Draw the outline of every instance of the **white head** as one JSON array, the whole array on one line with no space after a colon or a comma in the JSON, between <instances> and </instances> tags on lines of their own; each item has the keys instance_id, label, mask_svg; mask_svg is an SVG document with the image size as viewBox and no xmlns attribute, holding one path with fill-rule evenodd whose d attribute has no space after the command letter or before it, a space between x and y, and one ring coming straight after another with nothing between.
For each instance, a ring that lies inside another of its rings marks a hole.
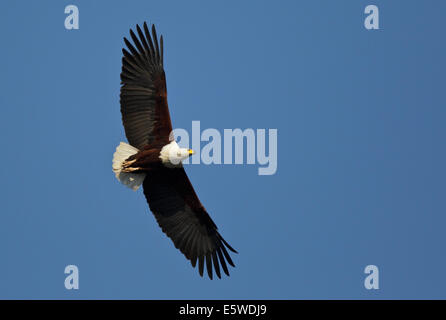
<instances>
[{"instance_id":1,"label":"white head","mask_svg":"<svg viewBox=\"0 0 446 320\"><path fill-rule=\"evenodd\" d=\"M161 151L159 156L163 163L167 166L177 166L181 165L181 161L185 160L186 159L190 156L194 154L194 150L185 148L180 148L176 142L174 141L173 141L167 145L164 146Z\"/></svg>"}]
</instances>

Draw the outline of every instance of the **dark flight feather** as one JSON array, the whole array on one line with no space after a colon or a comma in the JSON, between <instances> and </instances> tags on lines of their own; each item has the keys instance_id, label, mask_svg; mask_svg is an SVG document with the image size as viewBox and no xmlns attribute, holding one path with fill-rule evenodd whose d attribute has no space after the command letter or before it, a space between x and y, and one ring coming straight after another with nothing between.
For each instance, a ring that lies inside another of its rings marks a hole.
<instances>
[{"instance_id":1,"label":"dark flight feather","mask_svg":"<svg viewBox=\"0 0 446 320\"><path fill-rule=\"evenodd\" d=\"M128 50L122 49L123 53L121 79L121 89L120 98L122 119L126 135L130 144L136 148L141 149L146 146L157 146L169 144L169 135L172 130L172 126L168 107L165 74L163 67L163 60L160 54L160 46L163 53L163 43L158 44L155 27L152 27L153 41L146 25L148 24L144 23L145 34L143 35L141 28L137 26L138 39L137 35L130 29L130 34L133 44L127 38L123 38ZM152 45L154 40L156 46Z\"/></svg>"},{"instance_id":2,"label":"dark flight feather","mask_svg":"<svg viewBox=\"0 0 446 320\"><path fill-rule=\"evenodd\" d=\"M150 208L163 232L172 240L176 248L180 250L191 263L195 267L198 258L199 272L202 276L205 265L209 276L212 280L213 268L220 279L220 263L225 273L229 276L226 261L232 266L234 265L226 249L236 252L220 235L215 224L212 220L199 200L183 168L162 168L148 172L143 184L144 192Z\"/></svg>"}]
</instances>

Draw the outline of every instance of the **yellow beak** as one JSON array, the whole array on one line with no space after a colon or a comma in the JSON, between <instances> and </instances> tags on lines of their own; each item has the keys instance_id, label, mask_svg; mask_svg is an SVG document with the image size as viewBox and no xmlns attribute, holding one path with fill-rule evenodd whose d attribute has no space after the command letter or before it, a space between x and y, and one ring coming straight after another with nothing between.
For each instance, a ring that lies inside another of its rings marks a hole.
<instances>
[{"instance_id":1,"label":"yellow beak","mask_svg":"<svg viewBox=\"0 0 446 320\"><path fill-rule=\"evenodd\" d=\"M195 153L195 151L191 149L188 150L189 154L190 155L196 154Z\"/></svg>"}]
</instances>

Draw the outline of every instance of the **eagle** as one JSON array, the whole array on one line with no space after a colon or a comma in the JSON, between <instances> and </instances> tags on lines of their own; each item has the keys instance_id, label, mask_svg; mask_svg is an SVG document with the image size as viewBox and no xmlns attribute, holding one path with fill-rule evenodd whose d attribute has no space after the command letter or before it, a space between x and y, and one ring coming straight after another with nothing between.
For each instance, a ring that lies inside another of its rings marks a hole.
<instances>
[{"instance_id":1,"label":"eagle","mask_svg":"<svg viewBox=\"0 0 446 320\"><path fill-rule=\"evenodd\" d=\"M163 66L163 37L158 38L154 24L150 33L146 21L142 27L136 24L136 33L130 28L130 34L133 44L124 36L124 42L127 48L123 48L120 95L120 107L123 124L128 143L120 142L113 156L112 167L117 179L126 186L136 191L142 185L149 207L161 229L172 241L176 248L180 250L195 269L198 261L199 274L203 277L205 264L208 276L212 280L214 269L216 275L221 278L220 266L226 275L229 276L228 265L235 267L228 250L237 253L220 234L216 225L200 201L181 162L194 154L193 150L180 147L174 139L167 99L166 78Z\"/></svg>"}]
</instances>

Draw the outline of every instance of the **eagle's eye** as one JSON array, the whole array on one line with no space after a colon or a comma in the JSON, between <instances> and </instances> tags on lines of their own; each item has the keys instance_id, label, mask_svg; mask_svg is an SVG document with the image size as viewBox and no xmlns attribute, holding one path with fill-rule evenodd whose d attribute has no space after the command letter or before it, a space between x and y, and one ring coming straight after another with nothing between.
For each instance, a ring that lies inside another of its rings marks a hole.
<instances>
[{"instance_id":1,"label":"eagle's eye","mask_svg":"<svg viewBox=\"0 0 446 320\"><path fill-rule=\"evenodd\" d=\"M177 156L180 157L181 157L181 152L177 152Z\"/></svg>"}]
</instances>

